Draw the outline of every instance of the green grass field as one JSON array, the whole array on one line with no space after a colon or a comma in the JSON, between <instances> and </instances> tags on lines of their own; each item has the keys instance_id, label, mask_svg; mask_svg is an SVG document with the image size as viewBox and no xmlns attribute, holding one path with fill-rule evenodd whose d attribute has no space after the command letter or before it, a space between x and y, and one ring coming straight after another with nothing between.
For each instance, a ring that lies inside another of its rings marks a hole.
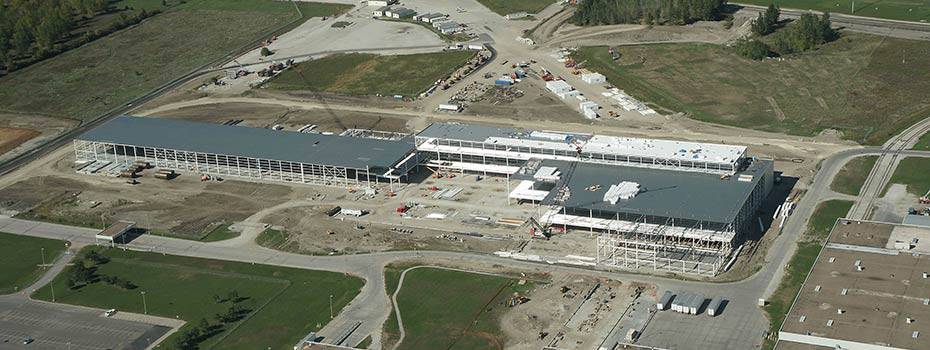
<instances>
[{"instance_id":1,"label":"green grass field","mask_svg":"<svg viewBox=\"0 0 930 350\"><path fill-rule=\"evenodd\" d=\"M501 304L516 292L523 294L532 287L532 283L517 285L515 280L510 278L431 268L419 268L407 272L398 299L401 315L403 319L406 335L398 349L491 349L503 348L506 340L498 325L499 315L507 309ZM404 268L386 268L386 289L390 295L396 290L398 279ZM398 330L396 318L392 315L385 325L385 331L396 340Z\"/></svg>"},{"instance_id":2,"label":"green grass field","mask_svg":"<svg viewBox=\"0 0 930 350\"><path fill-rule=\"evenodd\" d=\"M229 225L223 223L214 228L202 238L199 240L205 242L212 242L225 240L234 238L239 236L240 232L233 231L229 229Z\"/></svg>"},{"instance_id":3,"label":"green grass field","mask_svg":"<svg viewBox=\"0 0 930 350\"><path fill-rule=\"evenodd\" d=\"M0 294L10 294L28 286L38 279L45 270L41 265L43 261L43 250L46 263L51 264L65 249L65 241L17 235L0 232Z\"/></svg>"},{"instance_id":4,"label":"green grass field","mask_svg":"<svg viewBox=\"0 0 930 350\"><path fill-rule=\"evenodd\" d=\"M927 133L921 137L912 149L915 150L930 151L930 133Z\"/></svg>"},{"instance_id":5,"label":"green grass field","mask_svg":"<svg viewBox=\"0 0 930 350\"><path fill-rule=\"evenodd\" d=\"M854 195L859 195L861 188L875 164L877 160L878 156L861 156L853 159L846 164L835 177L831 185L831 189L839 193Z\"/></svg>"},{"instance_id":6,"label":"green grass field","mask_svg":"<svg viewBox=\"0 0 930 350\"><path fill-rule=\"evenodd\" d=\"M128 101L229 53L298 18L297 12L289 2L266 0L194 0L171 8L139 25L110 35L0 78L0 86L9 87L0 90L0 110L85 120L89 120ZM311 15L345 11L345 7L307 3L300 6ZM139 6L156 6L147 1L137 0L131 2Z\"/></svg>"},{"instance_id":7,"label":"green grass field","mask_svg":"<svg viewBox=\"0 0 930 350\"><path fill-rule=\"evenodd\" d=\"M837 219L845 216L854 204L850 201L830 200L819 204L812 215L806 231L799 239L797 250L789 263L784 277L764 308L766 314L770 321L770 332L777 333L802 285L822 248L824 242ZM762 348L767 349L773 349L776 342L767 337Z\"/></svg>"},{"instance_id":8,"label":"green grass field","mask_svg":"<svg viewBox=\"0 0 930 350\"><path fill-rule=\"evenodd\" d=\"M556 1L553 0L479 0L477 1L492 11L502 16L513 13L521 12L525 12L533 14L538 13Z\"/></svg>"},{"instance_id":9,"label":"green grass field","mask_svg":"<svg viewBox=\"0 0 930 350\"><path fill-rule=\"evenodd\" d=\"M196 326L204 317L210 324L221 324L213 316L227 311L234 303L230 301L218 302L234 291L241 300L236 304L249 310L244 319L223 325L219 332L201 342L199 349L288 349L305 335L329 321L329 295L333 295L333 305L337 312L350 302L358 293L364 282L360 279L337 273L296 269L214 260L108 249L98 251L111 258L110 262L98 266L96 274L103 276L117 276L139 286L128 291L100 281L71 291L65 283L67 270L54 280L56 302L142 313L144 308L141 292L145 291L145 301L150 314L187 320L188 324L164 342L161 348L174 349L174 340L182 332ZM46 287L34 293L33 298L50 301L50 289ZM85 248L79 256L85 256L90 250Z\"/></svg>"},{"instance_id":10,"label":"green grass field","mask_svg":"<svg viewBox=\"0 0 930 350\"><path fill-rule=\"evenodd\" d=\"M431 86L436 80L446 77L476 54L472 51L453 51L434 53L384 56L358 53L333 55L316 60L301 63L285 71L266 83L267 87L280 90L305 90L356 95L393 95L416 96Z\"/></svg>"},{"instance_id":11,"label":"green grass field","mask_svg":"<svg viewBox=\"0 0 930 350\"><path fill-rule=\"evenodd\" d=\"M899 184L906 185L908 193L918 196L924 196L930 189L930 162L930 158L909 157L901 160L894 172L885 189L885 193L892 184Z\"/></svg>"},{"instance_id":12,"label":"green grass field","mask_svg":"<svg viewBox=\"0 0 930 350\"><path fill-rule=\"evenodd\" d=\"M844 138L866 144L880 144L890 137L930 114L930 79L915 78L930 75L930 60L918 59L917 53L930 51L930 42L885 38L863 34L844 32L844 37L817 50L784 61L768 60L756 62L743 59L726 47L708 44L668 44L619 47L622 58L616 62L612 60L605 47L588 47L580 49L575 58L589 69L603 73L613 85L644 101L667 111L684 112L696 120L803 136L814 136L826 129L836 129L843 133Z\"/></svg>"},{"instance_id":13,"label":"green grass field","mask_svg":"<svg viewBox=\"0 0 930 350\"><path fill-rule=\"evenodd\" d=\"M930 0L885 0L855 1L855 13L851 5L855 0L738 0L737 3L750 4L764 6L774 3L784 8L790 8L804 10L811 10L847 14L859 16L911 21L930 21Z\"/></svg>"}]
</instances>

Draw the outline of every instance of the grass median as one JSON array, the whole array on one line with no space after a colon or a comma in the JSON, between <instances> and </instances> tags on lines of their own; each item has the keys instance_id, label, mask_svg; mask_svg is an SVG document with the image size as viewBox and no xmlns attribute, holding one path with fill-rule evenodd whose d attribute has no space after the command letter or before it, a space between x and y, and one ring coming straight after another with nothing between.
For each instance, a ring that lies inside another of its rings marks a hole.
<instances>
[{"instance_id":1,"label":"grass median","mask_svg":"<svg viewBox=\"0 0 930 350\"><path fill-rule=\"evenodd\" d=\"M532 281L521 285L514 278L456 271L429 267L422 267L407 271L397 299L406 336L396 349L482 349L503 348L506 339L498 324L500 315L507 310L503 303L515 293L524 295L535 285ZM409 266L395 266L385 269L386 291L392 295L397 288L401 272ZM397 319L392 314L385 325L386 345L397 341L399 334Z\"/></svg>"},{"instance_id":2,"label":"grass median","mask_svg":"<svg viewBox=\"0 0 930 350\"><path fill-rule=\"evenodd\" d=\"M811 217L805 232L797 241L798 248L788 264L783 278L778 287L769 299L767 305L763 308L770 322L769 336L764 340L763 349L773 349L777 341L777 334L792 304L818 256L828 235L837 219L845 217L853 205L853 202L840 200L830 200L819 204Z\"/></svg>"},{"instance_id":3,"label":"grass median","mask_svg":"<svg viewBox=\"0 0 930 350\"><path fill-rule=\"evenodd\" d=\"M930 49L930 42L890 38L843 31L843 37L814 51L784 60L749 61L739 56L731 49L720 45L692 43L626 46L618 48L622 58L614 62L606 47L582 47L574 57L588 69L604 74L609 82L637 98L667 112L682 112L697 120L760 130L806 136L815 136L829 129L839 132L843 138L865 144L877 145L930 114L930 79L914 78L930 75L930 60L902 59L903 52L924 52Z\"/></svg>"},{"instance_id":4,"label":"grass median","mask_svg":"<svg viewBox=\"0 0 930 350\"><path fill-rule=\"evenodd\" d=\"M37 280L47 270L42 266L43 260L47 263L51 263L65 250L67 242L57 240L17 235L0 232L0 294L6 294L13 293L27 287Z\"/></svg>"},{"instance_id":5,"label":"grass median","mask_svg":"<svg viewBox=\"0 0 930 350\"><path fill-rule=\"evenodd\" d=\"M930 151L930 133L927 133L922 136L915 145L915 146L911 148L914 150L926 151Z\"/></svg>"},{"instance_id":6,"label":"grass median","mask_svg":"<svg viewBox=\"0 0 930 350\"><path fill-rule=\"evenodd\" d=\"M854 158L847 163L843 167L833 180L831 184L831 189L836 192L851 195L858 196L868 176L875 164L878 158L877 156L863 156Z\"/></svg>"},{"instance_id":7,"label":"grass median","mask_svg":"<svg viewBox=\"0 0 930 350\"><path fill-rule=\"evenodd\" d=\"M930 189L930 162L930 158L914 157L909 157L901 160L894 172L885 189L885 193L892 184L899 184L907 186L907 192L916 196L924 196Z\"/></svg>"},{"instance_id":8,"label":"grass median","mask_svg":"<svg viewBox=\"0 0 930 350\"><path fill-rule=\"evenodd\" d=\"M196 347L202 349L287 349L311 331L316 331L329 321L329 296L333 294L333 307L337 313L357 295L364 282L360 279L337 273L176 256L93 247L82 250L74 264L53 280L56 302L143 313L185 320L187 324L162 344L162 349L179 349L178 340L197 329ZM51 290L46 286L32 295L39 300L51 300ZM87 278L78 278L78 263L90 270Z\"/></svg>"}]
</instances>

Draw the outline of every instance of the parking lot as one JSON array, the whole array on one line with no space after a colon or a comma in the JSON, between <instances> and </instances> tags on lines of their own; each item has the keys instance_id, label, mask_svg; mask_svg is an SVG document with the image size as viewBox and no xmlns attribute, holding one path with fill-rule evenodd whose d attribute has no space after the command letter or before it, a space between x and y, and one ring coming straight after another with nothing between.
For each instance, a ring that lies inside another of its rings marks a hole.
<instances>
[{"instance_id":1,"label":"parking lot","mask_svg":"<svg viewBox=\"0 0 930 350\"><path fill-rule=\"evenodd\" d=\"M56 304L52 304L27 300L18 295L0 296L0 349L115 349L142 350L169 331L168 327L150 325L142 323L103 317L99 310ZM23 344L24 337L34 339L30 344Z\"/></svg>"}]
</instances>

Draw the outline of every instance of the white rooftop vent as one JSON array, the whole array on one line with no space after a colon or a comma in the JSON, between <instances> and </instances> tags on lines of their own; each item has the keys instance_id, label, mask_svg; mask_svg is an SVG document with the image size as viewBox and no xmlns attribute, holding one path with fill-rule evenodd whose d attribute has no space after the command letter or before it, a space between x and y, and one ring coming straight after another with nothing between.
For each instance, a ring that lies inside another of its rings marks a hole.
<instances>
[{"instance_id":1,"label":"white rooftop vent","mask_svg":"<svg viewBox=\"0 0 930 350\"><path fill-rule=\"evenodd\" d=\"M829 259L829 263L833 263L835 261L835 257L832 257L832 255Z\"/></svg>"},{"instance_id":2,"label":"white rooftop vent","mask_svg":"<svg viewBox=\"0 0 930 350\"><path fill-rule=\"evenodd\" d=\"M830 320L827 321L826 324L827 327L832 327L832 326L834 322L831 318Z\"/></svg>"},{"instance_id":3,"label":"white rooftop vent","mask_svg":"<svg viewBox=\"0 0 930 350\"><path fill-rule=\"evenodd\" d=\"M923 300L923 305L930 305L930 298L926 298L924 299Z\"/></svg>"},{"instance_id":4,"label":"white rooftop vent","mask_svg":"<svg viewBox=\"0 0 930 350\"><path fill-rule=\"evenodd\" d=\"M845 313L845 310L838 308L837 310L837 314L839 315L843 315L841 314Z\"/></svg>"},{"instance_id":5,"label":"white rooftop vent","mask_svg":"<svg viewBox=\"0 0 930 350\"><path fill-rule=\"evenodd\" d=\"M845 295L844 296L848 294L848 290L847 288L843 288L841 292L841 295Z\"/></svg>"},{"instance_id":6,"label":"white rooftop vent","mask_svg":"<svg viewBox=\"0 0 930 350\"><path fill-rule=\"evenodd\" d=\"M859 259L857 259L854 264L856 266L860 266L861 264L861 260Z\"/></svg>"},{"instance_id":7,"label":"white rooftop vent","mask_svg":"<svg viewBox=\"0 0 930 350\"><path fill-rule=\"evenodd\" d=\"M619 199L625 199L625 200L634 198L640 192L640 183L624 181L616 185L613 185L605 192L603 200L612 204L615 205Z\"/></svg>"},{"instance_id":8,"label":"white rooftop vent","mask_svg":"<svg viewBox=\"0 0 930 350\"><path fill-rule=\"evenodd\" d=\"M820 292L821 290L821 285L816 285L814 289L815 292Z\"/></svg>"},{"instance_id":9,"label":"white rooftop vent","mask_svg":"<svg viewBox=\"0 0 930 350\"><path fill-rule=\"evenodd\" d=\"M917 339L919 335L919 331L913 331L912 333L912 337L913 339Z\"/></svg>"},{"instance_id":10,"label":"white rooftop vent","mask_svg":"<svg viewBox=\"0 0 930 350\"><path fill-rule=\"evenodd\" d=\"M922 278L927 279L929 275L928 276L928 272L923 272L922 274Z\"/></svg>"},{"instance_id":11,"label":"white rooftop vent","mask_svg":"<svg viewBox=\"0 0 930 350\"><path fill-rule=\"evenodd\" d=\"M913 319L908 317L907 319L906 317L906 323L909 324L913 323L916 321Z\"/></svg>"},{"instance_id":12,"label":"white rooftop vent","mask_svg":"<svg viewBox=\"0 0 930 350\"><path fill-rule=\"evenodd\" d=\"M801 315L799 318L799 322L802 323L806 320L806 315Z\"/></svg>"},{"instance_id":13,"label":"white rooftop vent","mask_svg":"<svg viewBox=\"0 0 930 350\"><path fill-rule=\"evenodd\" d=\"M743 174L738 176L738 181L743 182L752 182L754 178L754 176L753 175Z\"/></svg>"}]
</instances>

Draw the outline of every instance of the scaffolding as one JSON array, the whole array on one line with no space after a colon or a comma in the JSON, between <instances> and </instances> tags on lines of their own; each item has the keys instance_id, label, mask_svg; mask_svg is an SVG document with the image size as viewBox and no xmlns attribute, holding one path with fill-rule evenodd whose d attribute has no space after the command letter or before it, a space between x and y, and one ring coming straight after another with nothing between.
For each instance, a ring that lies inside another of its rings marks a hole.
<instances>
[{"instance_id":1,"label":"scaffolding","mask_svg":"<svg viewBox=\"0 0 930 350\"><path fill-rule=\"evenodd\" d=\"M568 215L560 213L565 208L554 208L543 215L540 221L546 225L560 227L564 230L573 229L587 230L596 235L596 263L603 267L638 271L647 270L708 276L714 276L720 273L732 251L732 243L736 234L731 224L720 230L715 230L705 226L703 222L691 222L691 226L679 226L680 219L666 218L665 223L650 223L645 215L634 221Z\"/></svg>"},{"instance_id":2,"label":"scaffolding","mask_svg":"<svg viewBox=\"0 0 930 350\"><path fill-rule=\"evenodd\" d=\"M95 161L122 164L130 164L136 161L145 161L159 168L193 172L203 174L236 177L248 180L270 181L336 187L375 186L383 182L391 186L402 181L408 172L419 164L415 151L387 171L380 174L367 166L363 169L322 164L316 164L208 153L84 140L77 139L72 142L76 161L81 162Z\"/></svg>"}]
</instances>

